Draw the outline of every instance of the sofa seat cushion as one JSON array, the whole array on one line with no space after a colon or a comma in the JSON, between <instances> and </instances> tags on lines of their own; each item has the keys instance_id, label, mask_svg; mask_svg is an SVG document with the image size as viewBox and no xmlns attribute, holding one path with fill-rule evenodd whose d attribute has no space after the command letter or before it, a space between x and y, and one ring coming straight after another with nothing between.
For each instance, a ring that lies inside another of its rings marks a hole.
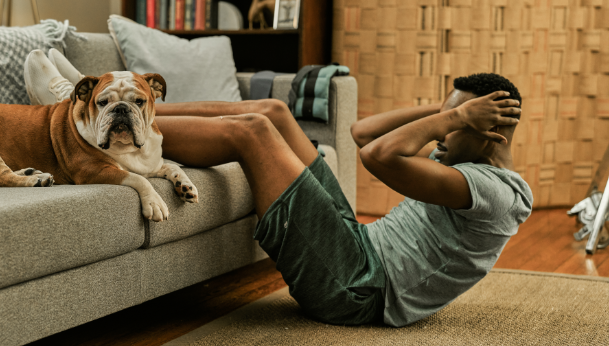
<instances>
[{"instance_id":1,"label":"sofa seat cushion","mask_svg":"<svg viewBox=\"0 0 609 346\"><path fill-rule=\"evenodd\" d=\"M169 209L169 220L158 223L146 220L147 230L144 247L149 248L188 237L223 225L242 218L254 210L253 198L248 184L244 174L238 163L235 162L204 169L189 168L183 167L184 171L197 188L199 195L199 203L193 204L183 202L177 195L171 182L165 179L154 178L149 180L166 203Z\"/></svg>"},{"instance_id":2,"label":"sofa seat cushion","mask_svg":"<svg viewBox=\"0 0 609 346\"><path fill-rule=\"evenodd\" d=\"M149 248L170 242L186 238L196 234L210 230L240 219L254 211L254 203L249 185L241 168L237 162L226 164L204 169L182 167L186 174L198 189L199 197L199 203L191 204L183 202L176 194L170 181L156 178L149 179L156 190L166 203L169 209L169 220L158 223L146 220L147 232L144 248ZM337 175L337 155L335 149L326 145L319 145L325 153L325 160L335 175Z\"/></svg>"},{"instance_id":3,"label":"sofa seat cushion","mask_svg":"<svg viewBox=\"0 0 609 346\"><path fill-rule=\"evenodd\" d=\"M144 224L138 194L131 188L122 186L100 185L83 185L79 186L65 185L48 188L0 188L0 288L127 253L142 246L145 236Z\"/></svg>"}]
</instances>

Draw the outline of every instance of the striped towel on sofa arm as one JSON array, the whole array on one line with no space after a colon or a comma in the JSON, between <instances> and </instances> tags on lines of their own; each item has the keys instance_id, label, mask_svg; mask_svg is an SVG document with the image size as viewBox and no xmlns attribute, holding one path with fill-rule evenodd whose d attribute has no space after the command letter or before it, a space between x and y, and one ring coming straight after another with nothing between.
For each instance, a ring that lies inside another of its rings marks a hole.
<instances>
[{"instance_id":1,"label":"striped towel on sofa arm","mask_svg":"<svg viewBox=\"0 0 609 346\"><path fill-rule=\"evenodd\" d=\"M328 66L318 65L309 65L302 68L297 74L292 83L289 95L289 108L296 119L328 123L329 117L329 112L328 108L329 100L329 90L332 76L345 76L349 74L349 67L333 64Z\"/></svg>"}]
</instances>

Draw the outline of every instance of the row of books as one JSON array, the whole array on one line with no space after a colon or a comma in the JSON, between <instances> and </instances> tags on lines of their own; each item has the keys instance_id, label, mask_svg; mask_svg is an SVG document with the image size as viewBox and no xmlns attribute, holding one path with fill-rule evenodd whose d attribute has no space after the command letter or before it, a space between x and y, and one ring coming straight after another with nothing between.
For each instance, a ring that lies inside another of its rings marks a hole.
<instances>
[{"instance_id":1,"label":"row of books","mask_svg":"<svg viewBox=\"0 0 609 346\"><path fill-rule=\"evenodd\" d=\"M139 23L148 27L164 30L195 30L218 29L218 0L136 0L136 21Z\"/></svg>"}]
</instances>

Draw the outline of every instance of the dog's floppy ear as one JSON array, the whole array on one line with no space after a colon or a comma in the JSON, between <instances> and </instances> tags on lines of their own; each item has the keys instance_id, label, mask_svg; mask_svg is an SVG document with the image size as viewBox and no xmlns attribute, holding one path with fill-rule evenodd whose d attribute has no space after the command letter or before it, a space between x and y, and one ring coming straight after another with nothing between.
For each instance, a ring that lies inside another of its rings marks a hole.
<instances>
[{"instance_id":1,"label":"dog's floppy ear","mask_svg":"<svg viewBox=\"0 0 609 346\"><path fill-rule=\"evenodd\" d=\"M92 95L92 91L99 81L99 78L91 76L86 76L78 82L70 96L73 104L79 99L83 101L88 104L90 100Z\"/></svg>"},{"instance_id":2,"label":"dog's floppy ear","mask_svg":"<svg viewBox=\"0 0 609 346\"><path fill-rule=\"evenodd\" d=\"M149 84L152 90L153 94L156 98L161 97L163 101L165 101L166 91L166 83L164 79L161 75L154 73L148 73L143 75L142 74L143 79Z\"/></svg>"}]
</instances>

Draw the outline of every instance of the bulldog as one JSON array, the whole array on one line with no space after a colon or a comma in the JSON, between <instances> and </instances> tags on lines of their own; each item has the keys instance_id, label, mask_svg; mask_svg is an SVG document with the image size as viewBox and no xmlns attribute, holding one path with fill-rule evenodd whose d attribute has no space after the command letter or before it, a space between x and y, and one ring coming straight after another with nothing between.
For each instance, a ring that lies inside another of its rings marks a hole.
<instances>
[{"instance_id":1,"label":"bulldog","mask_svg":"<svg viewBox=\"0 0 609 346\"><path fill-rule=\"evenodd\" d=\"M155 101L159 96L164 100L166 93L166 83L159 74L139 74L131 72L111 72L98 77L87 76L76 85L70 99L49 106L0 105L0 187L48 187L54 184L109 184L130 186L138 192L144 217L158 222L168 219L168 207L146 178L153 177L164 178L171 181L176 192L183 201L190 203L198 202L198 191L181 168L174 164L165 164L162 158L162 136L155 122Z\"/></svg>"}]
</instances>

